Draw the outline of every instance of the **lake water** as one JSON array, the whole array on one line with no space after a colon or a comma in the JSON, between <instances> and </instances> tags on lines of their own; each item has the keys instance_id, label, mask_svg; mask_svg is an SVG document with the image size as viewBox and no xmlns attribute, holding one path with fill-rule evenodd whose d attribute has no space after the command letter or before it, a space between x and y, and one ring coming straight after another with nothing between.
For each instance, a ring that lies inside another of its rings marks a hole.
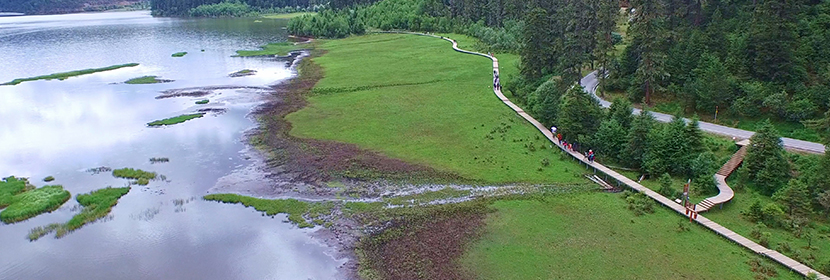
<instances>
[{"instance_id":1,"label":"lake water","mask_svg":"<svg viewBox=\"0 0 830 280\"><path fill-rule=\"evenodd\" d=\"M28 177L37 187L46 184L41 179L50 175L74 195L110 186L123 187L128 181L112 177L109 172L95 175L85 170L101 166L141 168L165 175L168 181L153 181L147 186L136 186L114 207L109 218L88 225L58 240L51 234L31 243L26 237L31 228L69 220L79 210L73 198L57 211L12 225L0 224L0 279L333 279L342 261L331 257L330 249L308 236L314 229L304 230L283 222L285 216L264 217L250 208L204 201L200 198L222 178L228 178L254 164L243 142L243 133L256 125L248 116L251 109L262 101L269 91L255 88L219 89L204 97L156 98L163 90L211 86L268 87L294 75L286 60L231 57L236 51L286 39L285 20L253 19L186 19L152 18L147 11L43 16L0 17L0 83L19 78L136 62L140 66L70 78L63 81L34 81L0 88L0 176ZM161 128L148 128L145 123L209 108L226 110L180 124ZM127 85L124 80L152 74L175 82L149 85ZM227 74L244 69L258 70L255 76L231 78ZM150 157L169 157L170 163L150 164ZM171 53L188 51L185 57L173 58ZM210 99L209 105L194 105L194 101ZM186 201L183 206L174 204L175 200Z\"/></svg>"}]
</instances>

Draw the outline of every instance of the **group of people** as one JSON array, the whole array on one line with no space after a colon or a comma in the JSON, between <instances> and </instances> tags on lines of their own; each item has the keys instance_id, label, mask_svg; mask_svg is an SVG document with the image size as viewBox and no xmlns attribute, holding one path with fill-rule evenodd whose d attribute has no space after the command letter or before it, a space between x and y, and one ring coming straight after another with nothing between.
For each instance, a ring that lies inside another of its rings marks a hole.
<instances>
[{"instance_id":1,"label":"group of people","mask_svg":"<svg viewBox=\"0 0 830 280\"><path fill-rule=\"evenodd\" d=\"M494 76L494 80L493 83L494 89L499 90L501 90L500 80L499 79L499 75L497 71L495 69L493 75Z\"/></svg>"},{"instance_id":2,"label":"group of people","mask_svg":"<svg viewBox=\"0 0 830 280\"><path fill-rule=\"evenodd\" d=\"M563 138L561 133L557 133L557 128L555 127L551 127L551 133L555 135L557 139L557 140L562 147L568 151L572 151L579 150L579 148L578 143L568 143L568 141L564 139ZM584 154L584 155L589 162L593 163L595 158L595 155L592 149L588 149L590 150Z\"/></svg>"}]
</instances>

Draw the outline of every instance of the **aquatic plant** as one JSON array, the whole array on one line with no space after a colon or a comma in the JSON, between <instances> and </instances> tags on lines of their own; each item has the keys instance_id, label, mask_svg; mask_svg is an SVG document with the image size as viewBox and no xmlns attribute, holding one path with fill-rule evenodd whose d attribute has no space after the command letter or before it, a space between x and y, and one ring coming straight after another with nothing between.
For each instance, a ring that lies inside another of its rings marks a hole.
<instances>
[{"instance_id":1,"label":"aquatic plant","mask_svg":"<svg viewBox=\"0 0 830 280\"><path fill-rule=\"evenodd\" d=\"M283 55L287 55L291 51L302 49L304 47L301 45L295 45L289 42L281 42L277 43L271 43L260 47L261 50L237 50L237 56L241 57L264 56Z\"/></svg>"},{"instance_id":2,"label":"aquatic plant","mask_svg":"<svg viewBox=\"0 0 830 280\"><path fill-rule=\"evenodd\" d=\"M152 163L150 164L159 163L165 163L169 162L169 158L164 157L160 158L159 158L153 157L155 158L151 158L148 160Z\"/></svg>"},{"instance_id":3,"label":"aquatic plant","mask_svg":"<svg viewBox=\"0 0 830 280\"><path fill-rule=\"evenodd\" d=\"M182 57L186 55L188 53L186 52L177 52L173 54L172 53L172 57Z\"/></svg>"},{"instance_id":4,"label":"aquatic plant","mask_svg":"<svg viewBox=\"0 0 830 280\"><path fill-rule=\"evenodd\" d=\"M79 213L75 215L66 223L56 223L50 224L44 227L36 227L30 230L27 238L31 241L36 240L52 232L56 232L56 238L60 238L69 233L80 228L85 225L98 220L106 216L117 203L119 199L130 191L130 187L115 188L107 187L107 188L96 190L86 194L81 194L76 197L76 201L84 208Z\"/></svg>"},{"instance_id":5,"label":"aquatic plant","mask_svg":"<svg viewBox=\"0 0 830 280\"><path fill-rule=\"evenodd\" d=\"M162 79L158 79L157 76L142 76L125 81L126 84L149 84L164 83L171 82L174 80Z\"/></svg>"},{"instance_id":6,"label":"aquatic plant","mask_svg":"<svg viewBox=\"0 0 830 280\"><path fill-rule=\"evenodd\" d=\"M130 179L134 179L136 180L141 179L152 180L157 178L157 173L153 172L144 171L139 169L125 168L115 169L112 173L114 177Z\"/></svg>"},{"instance_id":7,"label":"aquatic plant","mask_svg":"<svg viewBox=\"0 0 830 280\"><path fill-rule=\"evenodd\" d=\"M193 114L186 114L175 117L154 121L147 124L149 126L162 126L175 124L182 123L186 121L194 119L203 117L206 113L195 113Z\"/></svg>"},{"instance_id":8,"label":"aquatic plant","mask_svg":"<svg viewBox=\"0 0 830 280\"><path fill-rule=\"evenodd\" d=\"M0 85L16 85L26 81L45 80L51 80L53 79L64 80L70 77L77 76L118 69L126 67L131 67L138 66L138 63L131 63L127 64L116 65L100 68L95 68L80 70L73 71L33 77L15 79L9 82L1 84Z\"/></svg>"},{"instance_id":9,"label":"aquatic plant","mask_svg":"<svg viewBox=\"0 0 830 280\"><path fill-rule=\"evenodd\" d=\"M25 178L17 178L13 176L6 177L8 178L3 178L0 182L0 209L7 207L15 201L14 196L18 194L27 190L28 180Z\"/></svg>"},{"instance_id":10,"label":"aquatic plant","mask_svg":"<svg viewBox=\"0 0 830 280\"><path fill-rule=\"evenodd\" d=\"M201 105L209 103L209 100L207 99L203 99L205 100L201 100L194 103L197 104Z\"/></svg>"},{"instance_id":11,"label":"aquatic plant","mask_svg":"<svg viewBox=\"0 0 830 280\"><path fill-rule=\"evenodd\" d=\"M44 178L43 181L48 182L54 181L56 179L52 176L48 176Z\"/></svg>"},{"instance_id":12,"label":"aquatic plant","mask_svg":"<svg viewBox=\"0 0 830 280\"><path fill-rule=\"evenodd\" d=\"M0 220L8 224L23 221L43 213L53 211L65 203L71 196L69 192L65 190L59 185L46 186L32 190L22 192L13 197L13 202L0 213Z\"/></svg>"},{"instance_id":13,"label":"aquatic plant","mask_svg":"<svg viewBox=\"0 0 830 280\"><path fill-rule=\"evenodd\" d=\"M302 215L308 215L317 220L321 215L330 214L333 206L331 203L312 203L301 201L294 199L263 199L244 196L233 194L211 194L204 196L204 199L210 201L217 201L225 203L238 204L242 204L247 207L252 207L261 212L269 216L273 216L277 214L283 213L288 215L288 220L301 228L314 227L314 224L308 222Z\"/></svg>"}]
</instances>

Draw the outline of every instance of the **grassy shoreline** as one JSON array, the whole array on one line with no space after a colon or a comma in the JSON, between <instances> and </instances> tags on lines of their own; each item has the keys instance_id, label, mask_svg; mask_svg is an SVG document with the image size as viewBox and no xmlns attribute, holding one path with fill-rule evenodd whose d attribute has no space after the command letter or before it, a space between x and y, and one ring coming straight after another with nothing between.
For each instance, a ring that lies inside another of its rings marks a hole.
<instances>
[{"instance_id":1,"label":"grassy shoreline","mask_svg":"<svg viewBox=\"0 0 830 280\"><path fill-rule=\"evenodd\" d=\"M21 78L12 80L12 81L0 84L0 86L5 85L17 85L23 82L29 81L42 80L50 80L54 79L63 80L72 77L84 75L100 72L109 71L127 67L134 67L140 65L137 63L131 63L127 64L116 65L100 68L94 68L58 73L47 75L25 78Z\"/></svg>"}]
</instances>

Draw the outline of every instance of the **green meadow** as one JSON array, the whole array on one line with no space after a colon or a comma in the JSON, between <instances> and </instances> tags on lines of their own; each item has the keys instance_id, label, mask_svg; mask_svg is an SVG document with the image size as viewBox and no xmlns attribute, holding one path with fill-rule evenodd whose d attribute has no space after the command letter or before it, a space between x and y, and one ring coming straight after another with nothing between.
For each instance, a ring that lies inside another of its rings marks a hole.
<instances>
[{"instance_id":1,"label":"green meadow","mask_svg":"<svg viewBox=\"0 0 830 280\"><path fill-rule=\"evenodd\" d=\"M319 47L326 51L325 55L313 60L324 69L324 78L317 83L306 107L285 117L292 125L291 135L303 138L323 139L356 144L362 148L379 152L387 156L429 166L487 184L569 182L582 181L581 174L585 169L564 156L545 139L542 134L495 97L491 88L491 62L484 57L468 55L453 51L449 42L434 38L410 35L376 34L321 42Z\"/></svg>"}]
</instances>

